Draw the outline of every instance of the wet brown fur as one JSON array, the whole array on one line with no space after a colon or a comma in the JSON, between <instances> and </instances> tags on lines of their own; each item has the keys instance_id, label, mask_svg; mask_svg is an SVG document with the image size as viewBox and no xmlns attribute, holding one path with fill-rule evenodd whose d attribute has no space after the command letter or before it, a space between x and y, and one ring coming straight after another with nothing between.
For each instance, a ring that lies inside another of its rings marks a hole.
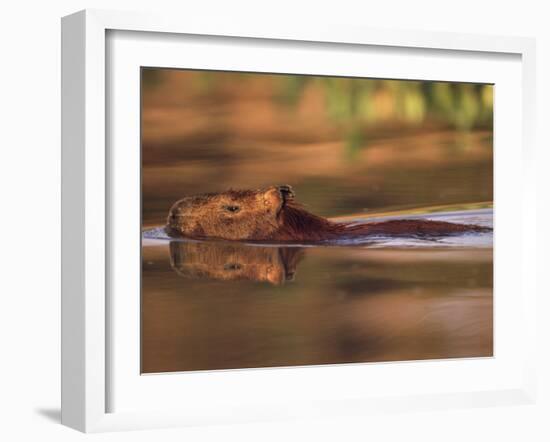
<instances>
[{"instance_id":1,"label":"wet brown fur","mask_svg":"<svg viewBox=\"0 0 550 442\"><path fill-rule=\"evenodd\" d=\"M166 229L170 235L197 238L216 238L234 240L286 242L312 242L377 235L400 236L442 236L470 232L490 232L490 228L474 225L427 220L407 219L375 222L355 223L335 222L311 213L294 201L294 193L291 187L287 186L273 186L266 189L238 191L232 190L221 193L206 194L184 198L176 203L170 211ZM232 205L238 206L240 210L236 214L229 213L224 209Z\"/></svg>"}]
</instances>

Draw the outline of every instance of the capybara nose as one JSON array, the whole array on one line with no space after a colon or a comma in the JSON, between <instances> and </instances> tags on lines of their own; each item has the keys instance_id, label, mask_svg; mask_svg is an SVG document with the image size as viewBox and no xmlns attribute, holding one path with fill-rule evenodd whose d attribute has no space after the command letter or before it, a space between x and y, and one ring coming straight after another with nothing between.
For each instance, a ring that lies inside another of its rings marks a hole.
<instances>
[{"instance_id":1,"label":"capybara nose","mask_svg":"<svg viewBox=\"0 0 550 442\"><path fill-rule=\"evenodd\" d=\"M291 282L295 280L295 272L292 271L291 273L290 271L286 273L285 278L286 281L290 281Z\"/></svg>"}]
</instances>

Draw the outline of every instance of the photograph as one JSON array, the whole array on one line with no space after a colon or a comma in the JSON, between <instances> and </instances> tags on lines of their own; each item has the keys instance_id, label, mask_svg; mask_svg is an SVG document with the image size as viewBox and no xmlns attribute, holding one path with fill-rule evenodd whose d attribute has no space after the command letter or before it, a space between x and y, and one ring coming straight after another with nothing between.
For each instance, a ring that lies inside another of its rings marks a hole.
<instances>
[{"instance_id":1,"label":"photograph","mask_svg":"<svg viewBox=\"0 0 550 442\"><path fill-rule=\"evenodd\" d=\"M389 79L300 74L179 69L141 66L141 309L140 328L141 374L411 361L493 357L493 84L404 79Z\"/></svg>"}]
</instances>

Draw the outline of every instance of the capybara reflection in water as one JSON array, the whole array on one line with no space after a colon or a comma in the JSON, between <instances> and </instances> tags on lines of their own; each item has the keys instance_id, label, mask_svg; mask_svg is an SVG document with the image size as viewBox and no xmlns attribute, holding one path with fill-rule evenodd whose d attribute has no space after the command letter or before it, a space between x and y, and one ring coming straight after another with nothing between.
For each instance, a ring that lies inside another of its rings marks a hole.
<instances>
[{"instance_id":1,"label":"capybara reflection in water","mask_svg":"<svg viewBox=\"0 0 550 442\"><path fill-rule=\"evenodd\" d=\"M362 223L336 222L310 213L294 200L295 195L290 185L281 185L255 190L229 190L225 192L203 194L186 197L176 202L170 210L167 220L166 232L171 236L201 239L214 238L228 240L264 241L281 242L313 242L375 235L396 236L441 236L472 232L491 232L490 228L474 225L427 220L413 220L409 219Z\"/></svg>"},{"instance_id":2,"label":"capybara reflection in water","mask_svg":"<svg viewBox=\"0 0 550 442\"><path fill-rule=\"evenodd\" d=\"M303 255L303 249L299 247L276 247L248 246L243 244L211 241L193 242L171 241L170 246L170 259L172 268L181 276L194 279L209 279L226 281L243 280L262 282L268 282L275 285L280 285L293 280L297 265Z\"/></svg>"}]
</instances>

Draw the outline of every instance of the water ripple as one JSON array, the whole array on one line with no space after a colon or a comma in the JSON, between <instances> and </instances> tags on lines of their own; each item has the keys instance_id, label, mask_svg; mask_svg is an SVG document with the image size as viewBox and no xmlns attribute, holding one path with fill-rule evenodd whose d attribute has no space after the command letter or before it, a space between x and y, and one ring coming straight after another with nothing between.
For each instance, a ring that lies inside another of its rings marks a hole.
<instances>
[{"instance_id":1,"label":"water ripple","mask_svg":"<svg viewBox=\"0 0 550 442\"><path fill-rule=\"evenodd\" d=\"M313 244L286 244L280 243L274 244L256 243L246 243L252 246L282 246L301 247L336 246L360 246L372 248L429 248L450 247L473 248L489 248L493 246L493 232L487 232L475 233L469 232L461 234L445 236L405 236L393 237L385 235L375 235L327 241ZM493 227L493 209L485 209L441 212L409 215L405 214L380 217L357 217L351 220L360 223L398 219L417 219L434 220L465 224L473 224L486 227ZM188 239L175 239L168 236L162 227L155 227L142 232L143 246L152 245L169 241L193 241Z\"/></svg>"}]
</instances>

